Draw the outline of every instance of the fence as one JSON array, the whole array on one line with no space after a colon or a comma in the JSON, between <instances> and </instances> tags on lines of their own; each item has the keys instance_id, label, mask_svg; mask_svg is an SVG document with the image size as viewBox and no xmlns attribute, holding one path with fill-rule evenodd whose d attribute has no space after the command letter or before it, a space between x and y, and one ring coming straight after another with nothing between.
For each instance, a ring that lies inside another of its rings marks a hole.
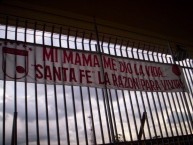
<instances>
[{"instance_id":1,"label":"fence","mask_svg":"<svg viewBox=\"0 0 193 145\"><path fill-rule=\"evenodd\" d=\"M192 70L193 66L193 62L192 58L182 51L179 53L178 49L174 49L174 45L168 42L166 45L154 44L140 40L136 40L129 38L123 38L119 36L112 36L109 34L104 34L97 31L97 27L94 31L73 28L69 26L47 25L46 23L29 20L25 20L13 17L0 17L5 21L0 26L0 39L1 46L12 45L15 47L20 46L34 46L56 48L81 52L91 52L100 56L105 55L117 58L123 58L132 61L171 65L175 64L181 68L187 85L187 90L175 91L150 91L108 88L107 86L101 87L80 86L69 84L49 84L45 81L44 83L39 83L36 77L34 83L29 83L26 76L22 82L16 79L8 80L4 73L4 78L0 82L0 114L2 119L0 121L0 142L4 145L8 145L12 143L20 145L32 145L69 144L67 145L92 144L125 143L134 142L140 145L140 140L148 140L148 144L173 144L177 143L186 144L192 144L192 131L193 119L192 115L193 101L193 74ZM14 64L14 68L16 68L17 62L17 57L12 57ZM36 64L38 54L34 52L34 64ZM146 115L143 128L142 116L144 112ZM138 135L141 127L141 131L142 138ZM178 46L180 50L184 50L179 44ZM4 65L5 69L12 65ZM2 62L7 60L2 58ZM37 47L34 51L38 51ZM26 70L26 62L24 64ZM16 70L13 74L16 75Z\"/></svg>"}]
</instances>

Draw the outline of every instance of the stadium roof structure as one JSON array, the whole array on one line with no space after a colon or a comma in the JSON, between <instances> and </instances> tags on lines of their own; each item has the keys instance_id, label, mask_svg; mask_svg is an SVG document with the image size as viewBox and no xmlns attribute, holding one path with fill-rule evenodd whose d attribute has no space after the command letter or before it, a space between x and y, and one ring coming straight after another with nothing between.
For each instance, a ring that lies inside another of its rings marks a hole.
<instances>
[{"instance_id":1,"label":"stadium roof structure","mask_svg":"<svg viewBox=\"0 0 193 145\"><path fill-rule=\"evenodd\" d=\"M94 16L98 25L99 32L128 37L144 40L152 41L161 43L165 43L167 41L172 41L181 44L185 45L193 57L193 19L193 9L191 4L181 1L168 1L164 2L154 1L131 1L123 0L119 1L105 0L97 0L68 1L58 0L52 1L40 0L0 0L0 14L12 15L21 18L19 19L26 18L33 20L38 20L54 24L64 25L68 25L85 29L93 29L93 20Z\"/></svg>"}]
</instances>

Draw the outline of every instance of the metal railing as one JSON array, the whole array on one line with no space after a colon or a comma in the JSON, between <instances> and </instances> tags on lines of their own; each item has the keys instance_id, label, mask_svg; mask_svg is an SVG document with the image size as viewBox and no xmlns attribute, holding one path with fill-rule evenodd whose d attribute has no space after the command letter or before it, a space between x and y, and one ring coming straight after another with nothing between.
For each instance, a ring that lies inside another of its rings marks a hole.
<instances>
[{"instance_id":1,"label":"metal railing","mask_svg":"<svg viewBox=\"0 0 193 145\"><path fill-rule=\"evenodd\" d=\"M56 84L50 85L45 82L44 84L34 83L28 83L26 77L24 82L19 82L15 79L14 81L7 81L5 75L3 80L0 80L0 115L2 119L0 121L0 140L1 144L6 145L11 144L11 141L19 145L53 145L67 144L78 145L120 143L134 142L140 144L141 142L138 137L141 124L142 113L147 112L146 120L142 132L142 136L141 140L148 140L148 143L144 141L143 144L170 144L178 142L182 144L187 144L191 145L193 141L192 133L193 103L193 59L187 56L183 59L175 62L173 57L176 53L171 46L148 43L140 40L127 39L100 33L96 31L85 30L63 26L48 26L45 24L28 20L24 21L14 17L15 25L10 26L9 22L11 18L6 17L5 23L0 25L0 38L2 43L16 43L45 46L67 49L74 49L98 53L100 48L100 54L106 54L117 57L128 58L137 61L155 62L159 64L176 64L182 68L186 81L188 91L174 92L157 92L135 91L93 87L66 85L67 84L59 85ZM26 27L19 27L21 22ZM28 25L33 26L33 29L29 29ZM61 33L55 33L56 28ZM97 39L97 33L102 39ZM14 112L18 114L14 119ZM111 43L113 38L113 41L118 43ZM51 32L46 31L48 28ZM34 63L36 65L36 58Z\"/></svg>"}]
</instances>

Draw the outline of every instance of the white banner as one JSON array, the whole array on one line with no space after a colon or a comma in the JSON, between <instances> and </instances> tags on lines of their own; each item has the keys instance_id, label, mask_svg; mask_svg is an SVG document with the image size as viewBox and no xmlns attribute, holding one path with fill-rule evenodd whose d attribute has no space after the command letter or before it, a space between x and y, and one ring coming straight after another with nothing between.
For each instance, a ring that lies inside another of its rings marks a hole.
<instances>
[{"instance_id":1,"label":"white banner","mask_svg":"<svg viewBox=\"0 0 193 145\"><path fill-rule=\"evenodd\" d=\"M99 53L91 52L80 51L69 49L65 49L53 48L44 46L32 45L29 44L27 45L15 43L6 43L0 40L0 79L23 81L32 82L52 84L64 84L85 86L98 87L105 88L103 87L118 89L138 90L147 91L187 91L185 81L183 74L182 69L175 65L162 64L151 62L140 61L126 58L112 56L103 54L104 55L99 55Z\"/></svg>"}]
</instances>

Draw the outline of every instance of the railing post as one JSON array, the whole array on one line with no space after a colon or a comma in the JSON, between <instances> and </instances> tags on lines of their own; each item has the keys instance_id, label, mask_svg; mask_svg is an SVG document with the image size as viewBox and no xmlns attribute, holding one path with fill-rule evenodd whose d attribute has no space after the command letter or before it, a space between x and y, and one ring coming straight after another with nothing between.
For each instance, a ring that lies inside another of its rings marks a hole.
<instances>
[{"instance_id":1,"label":"railing post","mask_svg":"<svg viewBox=\"0 0 193 145\"><path fill-rule=\"evenodd\" d=\"M141 141L142 135L144 131L144 128L145 122L147 118L147 113L145 112L144 111L141 119L141 124L138 136L138 140Z\"/></svg>"},{"instance_id":2,"label":"railing post","mask_svg":"<svg viewBox=\"0 0 193 145\"><path fill-rule=\"evenodd\" d=\"M15 138L17 133L16 130L17 132L16 127L17 113L18 112L14 112L13 121L12 134L11 145L15 145L16 138Z\"/></svg>"},{"instance_id":3,"label":"railing post","mask_svg":"<svg viewBox=\"0 0 193 145\"><path fill-rule=\"evenodd\" d=\"M193 120L190 109L188 106L188 102L186 98L186 95L184 93L185 92L183 88L182 92L183 90L184 99L184 103L185 102L188 115L191 125L192 129L193 132ZM173 51L172 51L170 43L168 41L168 47L171 54L172 59L174 62L172 63L176 64L176 61L181 61L183 60L180 60L184 58L179 59L179 60L175 58L174 57ZM178 51L179 55L183 55L184 54L179 54L183 52L179 52ZM177 58L180 56L176 56Z\"/></svg>"}]
</instances>

